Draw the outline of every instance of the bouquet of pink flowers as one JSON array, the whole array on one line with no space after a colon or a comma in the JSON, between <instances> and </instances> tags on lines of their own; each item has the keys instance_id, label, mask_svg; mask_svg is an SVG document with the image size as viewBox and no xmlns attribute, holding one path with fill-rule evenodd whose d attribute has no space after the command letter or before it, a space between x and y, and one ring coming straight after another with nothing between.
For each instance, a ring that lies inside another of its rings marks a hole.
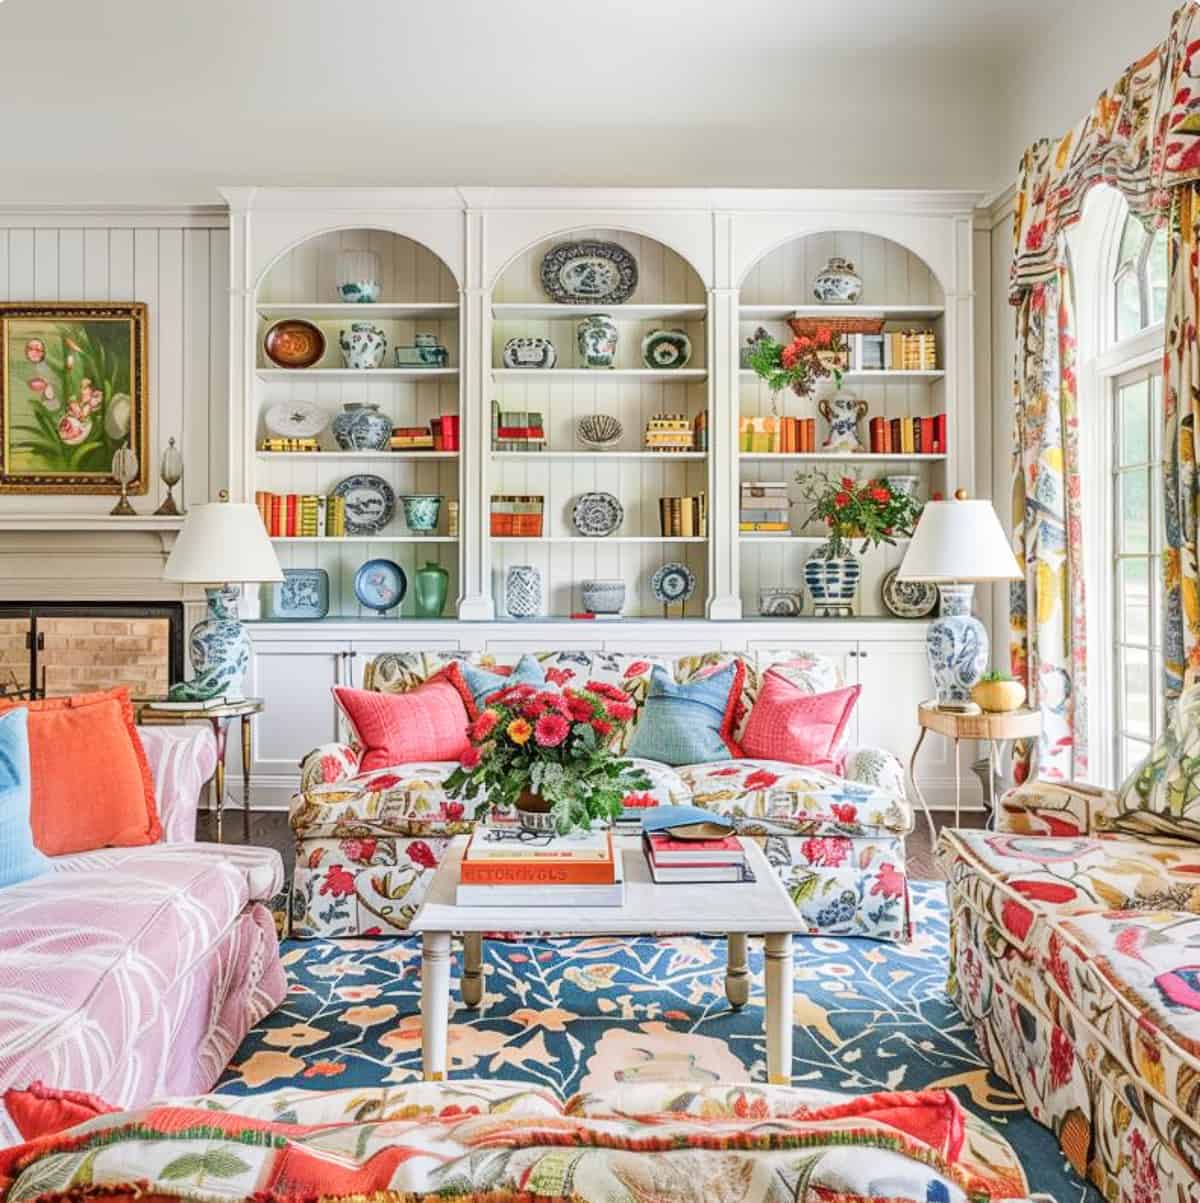
<instances>
[{"instance_id":1,"label":"bouquet of pink flowers","mask_svg":"<svg viewBox=\"0 0 1200 1203\"><path fill-rule=\"evenodd\" d=\"M602 682L588 682L582 689L540 690L526 683L508 686L487 697L483 711L468 726L469 747L445 783L447 793L479 806L515 807L520 802L541 801L529 809L549 810L559 832L589 828L595 819L616 819L626 794L649 786L649 777L610 751L613 741L635 717L636 709L624 690Z\"/></svg>"}]
</instances>

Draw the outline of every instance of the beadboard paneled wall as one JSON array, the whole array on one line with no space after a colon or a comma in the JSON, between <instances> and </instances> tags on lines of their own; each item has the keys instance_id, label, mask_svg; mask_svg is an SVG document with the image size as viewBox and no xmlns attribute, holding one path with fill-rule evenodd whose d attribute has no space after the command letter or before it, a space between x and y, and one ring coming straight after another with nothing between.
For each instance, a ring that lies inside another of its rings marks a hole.
<instances>
[{"instance_id":1,"label":"beadboard paneled wall","mask_svg":"<svg viewBox=\"0 0 1200 1203\"><path fill-rule=\"evenodd\" d=\"M166 439L174 435L185 458L184 495L189 505L210 500L228 481L226 431L229 254L227 218L206 212L172 214L16 213L0 212L0 301L143 301L148 307L150 430L150 493L133 501L139 513L152 513L166 492L156 471ZM1 499L5 512L105 513L114 505L112 496L5 496Z\"/></svg>"}]
</instances>

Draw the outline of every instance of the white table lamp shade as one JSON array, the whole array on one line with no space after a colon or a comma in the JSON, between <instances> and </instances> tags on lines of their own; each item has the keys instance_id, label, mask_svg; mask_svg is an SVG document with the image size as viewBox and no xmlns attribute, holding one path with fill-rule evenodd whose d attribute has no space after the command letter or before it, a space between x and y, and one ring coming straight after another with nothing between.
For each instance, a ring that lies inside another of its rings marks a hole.
<instances>
[{"instance_id":1,"label":"white table lamp shade","mask_svg":"<svg viewBox=\"0 0 1200 1203\"><path fill-rule=\"evenodd\" d=\"M233 582L275 582L284 579L279 563L256 506L249 503L216 502L192 507L164 568L164 579L179 582L210 584Z\"/></svg>"},{"instance_id":2,"label":"white table lamp shade","mask_svg":"<svg viewBox=\"0 0 1200 1203\"><path fill-rule=\"evenodd\" d=\"M897 579L903 581L923 581L936 583L1000 581L1018 579L1022 576L1018 563L991 503L986 500L930 501L925 505L900 568Z\"/></svg>"}]
</instances>

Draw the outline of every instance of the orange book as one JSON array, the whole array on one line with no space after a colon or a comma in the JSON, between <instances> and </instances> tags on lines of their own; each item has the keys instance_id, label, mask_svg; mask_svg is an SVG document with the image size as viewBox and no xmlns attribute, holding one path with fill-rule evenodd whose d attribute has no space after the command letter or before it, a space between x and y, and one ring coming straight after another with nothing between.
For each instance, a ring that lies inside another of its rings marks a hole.
<instances>
[{"instance_id":1,"label":"orange book","mask_svg":"<svg viewBox=\"0 0 1200 1203\"><path fill-rule=\"evenodd\" d=\"M610 833L605 832L603 839L591 838L573 842L595 845L587 847L567 845L559 849L552 845L541 848L528 848L478 843L473 835L461 862L460 879L462 884L489 885L591 885L612 884L615 880L615 865Z\"/></svg>"}]
</instances>

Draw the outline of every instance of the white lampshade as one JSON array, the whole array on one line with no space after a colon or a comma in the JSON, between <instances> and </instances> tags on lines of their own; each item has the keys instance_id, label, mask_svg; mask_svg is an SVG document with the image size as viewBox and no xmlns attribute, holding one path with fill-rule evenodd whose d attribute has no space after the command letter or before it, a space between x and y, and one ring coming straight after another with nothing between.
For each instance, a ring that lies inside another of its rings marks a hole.
<instances>
[{"instance_id":1,"label":"white lampshade","mask_svg":"<svg viewBox=\"0 0 1200 1203\"><path fill-rule=\"evenodd\" d=\"M942 583L1000 581L1021 578L1020 568L991 503L985 500L930 501L925 505L897 576L898 580Z\"/></svg>"},{"instance_id":2,"label":"white lampshade","mask_svg":"<svg viewBox=\"0 0 1200 1203\"><path fill-rule=\"evenodd\" d=\"M192 507L164 568L164 579L179 582L210 584L281 581L283 577L275 551L267 534L257 507L249 503L216 502Z\"/></svg>"}]
</instances>

